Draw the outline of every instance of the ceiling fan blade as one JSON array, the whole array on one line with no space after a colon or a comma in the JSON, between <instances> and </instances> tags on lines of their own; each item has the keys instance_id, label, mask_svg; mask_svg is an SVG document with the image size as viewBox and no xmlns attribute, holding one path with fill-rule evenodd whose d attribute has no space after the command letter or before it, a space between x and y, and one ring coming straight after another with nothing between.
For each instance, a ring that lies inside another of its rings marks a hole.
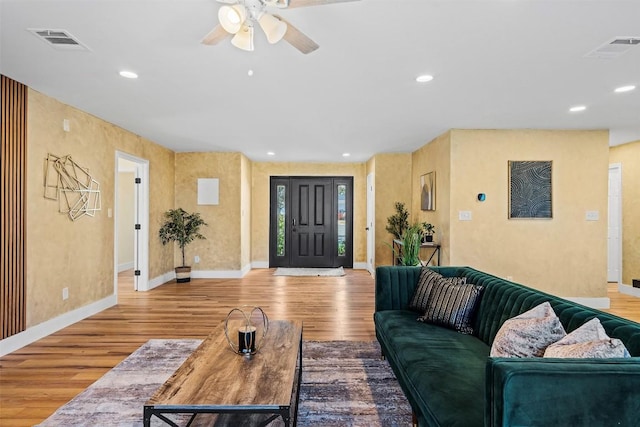
<instances>
[{"instance_id":1,"label":"ceiling fan blade","mask_svg":"<svg viewBox=\"0 0 640 427\"><path fill-rule=\"evenodd\" d=\"M287 24L287 30L283 38L294 47L304 54L310 53L318 49L319 45L287 21L280 16L276 15L272 15Z\"/></svg>"},{"instance_id":2,"label":"ceiling fan blade","mask_svg":"<svg viewBox=\"0 0 640 427\"><path fill-rule=\"evenodd\" d=\"M289 0L289 4L288 8L305 7L310 6L325 5L335 3L341 3L345 2L360 1L358 0Z\"/></svg>"},{"instance_id":3,"label":"ceiling fan blade","mask_svg":"<svg viewBox=\"0 0 640 427\"><path fill-rule=\"evenodd\" d=\"M226 31L221 25L218 25L212 29L200 42L207 45L215 45L227 37L232 35Z\"/></svg>"}]
</instances>

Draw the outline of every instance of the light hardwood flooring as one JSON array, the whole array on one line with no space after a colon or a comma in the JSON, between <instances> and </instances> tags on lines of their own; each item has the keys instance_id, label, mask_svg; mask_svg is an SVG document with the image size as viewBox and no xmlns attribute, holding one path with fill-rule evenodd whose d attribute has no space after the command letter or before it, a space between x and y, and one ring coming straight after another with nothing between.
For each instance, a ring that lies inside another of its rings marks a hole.
<instances>
[{"instance_id":1,"label":"light hardwood flooring","mask_svg":"<svg viewBox=\"0 0 640 427\"><path fill-rule=\"evenodd\" d=\"M374 281L367 271L347 270L346 276L337 278L315 277L274 277L272 269L253 270L241 279L196 279L188 284L168 283L149 292L134 292L131 274L120 274L117 305L27 346L0 359L0 426L29 426L39 423L125 358L147 340L153 338L204 338L210 330L223 321L230 310L244 304L262 307L271 319L288 319L304 321L304 340L340 340L371 341L375 339L372 317L374 306ZM619 294L613 285L609 285L611 312L640 322L640 299Z\"/></svg>"}]
</instances>

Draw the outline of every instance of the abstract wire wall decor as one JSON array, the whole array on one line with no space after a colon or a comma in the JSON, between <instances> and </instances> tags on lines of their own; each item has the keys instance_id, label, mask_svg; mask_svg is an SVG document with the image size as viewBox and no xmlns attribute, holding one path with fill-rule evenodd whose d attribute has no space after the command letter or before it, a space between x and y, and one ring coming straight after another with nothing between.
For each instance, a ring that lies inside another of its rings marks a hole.
<instances>
[{"instance_id":1,"label":"abstract wire wall decor","mask_svg":"<svg viewBox=\"0 0 640 427\"><path fill-rule=\"evenodd\" d=\"M94 216L96 211L101 210L100 184L90 175L88 168L82 167L73 160L70 155L60 157L49 153L45 159L44 168L44 198L52 200L57 200L60 213L68 214L69 218L73 221L85 215Z\"/></svg>"},{"instance_id":2,"label":"abstract wire wall decor","mask_svg":"<svg viewBox=\"0 0 640 427\"><path fill-rule=\"evenodd\" d=\"M548 219L552 218L552 161L508 161L509 175L509 219Z\"/></svg>"}]
</instances>

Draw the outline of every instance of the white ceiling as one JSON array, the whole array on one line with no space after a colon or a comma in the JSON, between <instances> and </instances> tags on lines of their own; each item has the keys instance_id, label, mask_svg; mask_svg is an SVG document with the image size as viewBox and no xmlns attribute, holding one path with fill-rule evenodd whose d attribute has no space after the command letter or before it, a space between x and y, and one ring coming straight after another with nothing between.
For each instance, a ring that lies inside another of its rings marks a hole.
<instances>
[{"instance_id":1,"label":"white ceiling","mask_svg":"<svg viewBox=\"0 0 640 427\"><path fill-rule=\"evenodd\" d=\"M203 36L217 24L218 2L212 0L2 0L0 4L1 35L0 72L41 92L176 151L241 151L254 161L363 161L380 152L411 152L450 128L612 129L613 144L640 139L640 45L613 60L584 57L589 52L618 36L640 36L640 0L369 0L285 10L278 13L319 44L320 49L305 56L284 41L270 46L257 27L254 53L235 49L227 39L215 47L199 43ZM91 50L65 51L52 48L30 33L26 28L65 29ZM117 75L121 69L136 71L140 79L130 81ZM632 83L639 87L635 91L615 95L614 88ZM433 82L418 85L414 79L421 73L433 74ZM569 107L580 104L588 106L583 113L568 113ZM277 154L268 158L267 150Z\"/></svg>"}]
</instances>

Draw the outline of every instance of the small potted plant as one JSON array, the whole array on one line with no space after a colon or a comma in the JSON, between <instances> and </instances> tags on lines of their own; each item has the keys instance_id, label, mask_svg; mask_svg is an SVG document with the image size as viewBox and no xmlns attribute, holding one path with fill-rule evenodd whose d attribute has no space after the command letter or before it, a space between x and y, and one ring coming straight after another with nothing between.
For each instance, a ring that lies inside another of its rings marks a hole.
<instances>
[{"instance_id":1,"label":"small potted plant","mask_svg":"<svg viewBox=\"0 0 640 427\"><path fill-rule=\"evenodd\" d=\"M435 226L431 223L423 222L422 225L422 230L423 234L424 242L433 242L433 235L435 230Z\"/></svg>"},{"instance_id":2,"label":"small potted plant","mask_svg":"<svg viewBox=\"0 0 640 427\"><path fill-rule=\"evenodd\" d=\"M201 217L199 213L188 213L181 208L177 209L171 209L164 214L165 218L165 222L159 230L159 236L163 245L173 241L177 242L182 254L182 265L175 268L177 283L190 282L190 275L191 267L186 265L185 258L185 246L196 239L207 239L199 231L201 226L208 225Z\"/></svg>"}]
</instances>

